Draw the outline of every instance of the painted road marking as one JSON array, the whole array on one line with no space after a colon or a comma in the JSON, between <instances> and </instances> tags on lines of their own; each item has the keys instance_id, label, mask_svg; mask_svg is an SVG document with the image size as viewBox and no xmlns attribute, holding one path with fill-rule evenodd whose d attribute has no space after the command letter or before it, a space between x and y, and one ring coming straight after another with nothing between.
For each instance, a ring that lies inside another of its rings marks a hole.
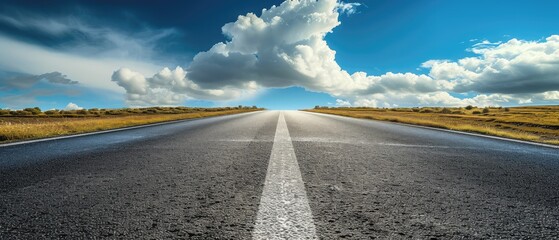
<instances>
[{"instance_id":1,"label":"painted road marking","mask_svg":"<svg viewBox=\"0 0 559 240\"><path fill-rule=\"evenodd\" d=\"M318 239L304 184L284 116L280 111L278 122L264 186L253 234L253 239Z\"/></svg>"}]
</instances>

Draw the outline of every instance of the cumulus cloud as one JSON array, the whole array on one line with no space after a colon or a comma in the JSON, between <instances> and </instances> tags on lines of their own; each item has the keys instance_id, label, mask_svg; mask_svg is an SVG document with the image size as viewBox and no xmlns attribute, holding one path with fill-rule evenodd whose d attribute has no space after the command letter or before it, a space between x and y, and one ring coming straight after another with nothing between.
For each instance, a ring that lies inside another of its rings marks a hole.
<instances>
[{"instance_id":1,"label":"cumulus cloud","mask_svg":"<svg viewBox=\"0 0 559 240\"><path fill-rule=\"evenodd\" d=\"M64 109L65 110L82 110L83 108L78 106L77 104L71 102L69 103L68 103Z\"/></svg>"},{"instance_id":2,"label":"cumulus cloud","mask_svg":"<svg viewBox=\"0 0 559 240\"><path fill-rule=\"evenodd\" d=\"M379 76L368 76L364 73L356 73L352 75L353 80L363 83L368 82L369 87L365 90L354 91L354 105L381 106L405 105L409 106L426 105L461 106L468 105L492 106L537 103L548 103L559 100L559 47L559 36L553 35L542 41L526 41L515 39L504 42L493 43L486 41L474 45L473 52L479 56L463 58L456 61L446 60L430 60L423 63L422 67L429 70L428 75L420 75L412 73L389 73ZM457 97L461 93L473 95L473 97Z\"/></svg>"},{"instance_id":3,"label":"cumulus cloud","mask_svg":"<svg viewBox=\"0 0 559 240\"><path fill-rule=\"evenodd\" d=\"M339 25L336 1L286 1L279 6L263 10L260 17L250 13L244 16L239 16L236 22L226 24L222 29L223 33L231 39L227 42L214 45L209 51L197 54L188 68L188 78L202 87L208 87L212 88L226 86L238 87L249 81L257 81L260 86L267 87L283 87L295 85L300 85L311 88L315 86L321 88L329 81L336 81L336 76L347 78L350 74L344 73L333 59L335 52L329 48L323 37L335 27Z\"/></svg>"},{"instance_id":4,"label":"cumulus cloud","mask_svg":"<svg viewBox=\"0 0 559 240\"><path fill-rule=\"evenodd\" d=\"M486 47L478 49L474 49L474 53L481 55L475 58L464 58L454 63L458 68L450 70L455 76L444 80L456 81L457 85L453 90L460 92L473 91L483 93L521 94L532 93L541 93L546 91L559 89L559 35L553 35L540 42L513 39L507 42L493 46ZM448 67L444 65L438 65L431 68L431 72L443 70Z\"/></svg>"},{"instance_id":5,"label":"cumulus cloud","mask_svg":"<svg viewBox=\"0 0 559 240\"><path fill-rule=\"evenodd\" d=\"M177 105L183 102L184 100L192 98L214 100L222 100L237 99L250 96L254 94L258 88L254 82L250 81L244 83L237 88L229 88L225 87L218 89L200 88L197 84L186 78L186 71L180 67L176 67L173 71L166 67L151 77L145 77L141 74L133 71L127 68L120 69L114 72L111 79L126 90L126 100L128 105L135 106L162 105Z\"/></svg>"},{"instance_id":6,"label":"cumulus cloud","mask_svg":"<svg viewBox=\"0 0 559 240\"><path fill-rule=\"evenodd\" d=\"M366 89L368 83L358 86L348 73L342 70L335 60L335 51L329 48L323 37L341 23L338 21L339 11L349 11L354 5L342 5L334 0L315 1L303 0L301 1L287 1L278 6L263 10L260 16L252 13L239 16L237 21L223 25L222 31L230 40L224 43L217 43L209 51L198 53L186 69L182 85L169 80L166 86L154 84L154 78L146 78L149 88L164 88L178 94L182 93L189 97L217 100L226 100L233 99L262 88L277 87L302 86L310 90L327 92L337 96L357 88ZM121 78L117 73L124 69L119 69L113 76L113 80L128 91L128 96L135 94L134 89L125 87L127 81ZM148 97L149 93L142 96Z\"/></svg>"},{"instance_id":7,"label":"cumulus cloud","mask_svg":"<svg viewBox=\"0 0 559 240\"><path fill-rule=\"evenodd\" d=\"M345 3L334 0L298 0L284 2L278 6L263 10L259 16L252 13L239 16L236 21L223 25L222 31L229 41L216 44L207 51L198 53L186 68L164 69L150 78L128 69L117 70L111 79L125 89L129 102L138 104L176 103L189 98L220 100L234 99L263 88L299 86L311 91L327 93L339 99L337 103L345 105L380 106L388 107L401 106L434 105L456 106L463 105L488 105L519 104L556 99L559 86L559 35L548 36L545 41L526 41L515 39L505 42L491 42L486 40L474 44L470 50L477 56L456 60L429 60L420 65L430 72L426 74L388 72L379 76L369 75L364 72L349 73L341 68L335 60L336 52L330 48L324 37L340 24L339 17L340 13L352 14L360 4ZM158 90L175 100L157 99ZM470 97L459 97L463 93Z\"/></svg>"},{"instance_id":8,"label":"cumulus cloud","mask_svg":"<svg viewBox=\"0 0 559 240\"><path fill-rule=\"evenodd\" d=\"M182 68L177 67L171 76L164 74L171 71L167 68L163 69L160 73L158 73L151 78L147 78L139 73L126 68L123 68L113 73L112 80L125 89L127 93L127 103L134 106L149 105L171 105L180 103L185 97L178 94L175 94L162 86L166 84L177 84L173 80L172 75L179 75L183 72Z\"/></svg>"}]
</instances>

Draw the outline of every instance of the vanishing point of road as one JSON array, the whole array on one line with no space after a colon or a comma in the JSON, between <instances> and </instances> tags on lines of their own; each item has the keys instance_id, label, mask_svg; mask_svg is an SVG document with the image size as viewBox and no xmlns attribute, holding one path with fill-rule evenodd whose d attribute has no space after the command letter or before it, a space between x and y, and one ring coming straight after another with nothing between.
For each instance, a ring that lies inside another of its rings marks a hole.
<instances>
[{"instance_id":1,"label":"vanishing point of road","mask_svg":"<svg viewBox=\"0 0 559 240\"><path fill-rule=\"evenodd\" d=\"M522 143L390 123L295 111L261 111L249 113L178 122L98 134L0 147L0 239L343 239L559 239L559 149Z\"/></svg>"}]
</instances>

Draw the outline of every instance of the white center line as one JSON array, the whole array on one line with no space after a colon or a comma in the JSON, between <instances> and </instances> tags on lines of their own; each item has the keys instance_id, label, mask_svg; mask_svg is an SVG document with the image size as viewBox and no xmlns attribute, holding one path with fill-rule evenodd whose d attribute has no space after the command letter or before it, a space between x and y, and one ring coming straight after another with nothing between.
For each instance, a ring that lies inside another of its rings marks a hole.
<instances>
[{"instance_id":1,"label":"white center line","mask_svg":"<svg viewBox=\"0 0 559 240\"><path fill-rule=\"evenodd\" d=\"M253 239L317 239L315 227L304 184L286 123L283 112L280 112L278 122L264 186L253 234Z\"/></svg>"}]
</instances>

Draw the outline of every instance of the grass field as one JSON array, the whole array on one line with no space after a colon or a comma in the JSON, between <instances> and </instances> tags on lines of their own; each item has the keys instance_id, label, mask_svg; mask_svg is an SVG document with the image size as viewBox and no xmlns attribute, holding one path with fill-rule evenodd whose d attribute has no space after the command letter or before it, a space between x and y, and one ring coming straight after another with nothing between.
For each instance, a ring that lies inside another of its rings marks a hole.
<instances>
[{"instance_id":1,"label":"grass field","mask_svg":"<svg viewBox=\"0 0 559 240\"><path fill-rule=\"evenodd\" d=\"M411 124L476 133L550 144L559 145L559 106L541 106L500 108L480 108L469 106L465 108L394 108L390 109L378 108L324 108L318 107L307 111L352 117L404 123Z\"/></svg>"},{"instance_id":2,"label":"grass field","mask_svg":"<svg viewBox=\"0 0 559 240\"><path fill-rule=\"evenodd\" d=\"M240 107L214 108L194 108L178 107L176 108L164 107L126 109L96 109L67 111L43 112L36 108L31 108L26 111L30 113L20 113L27 110L13 111L4 111L5 115L0 113L0 143L67 135L113 129L168 121L198 118L232 114L262 110L255 107Z\"/></svg>"}]
</instances>

